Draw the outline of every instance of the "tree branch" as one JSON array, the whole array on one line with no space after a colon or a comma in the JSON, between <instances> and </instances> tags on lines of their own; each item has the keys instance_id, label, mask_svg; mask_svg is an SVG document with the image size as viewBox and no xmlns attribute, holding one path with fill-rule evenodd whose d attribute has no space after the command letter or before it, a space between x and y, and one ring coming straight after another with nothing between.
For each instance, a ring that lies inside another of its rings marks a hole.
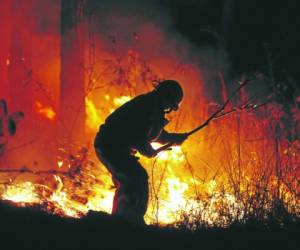
<instances>
[{"instance_id":1,"label":"tree branch","mask_svg":"<svg viewBox=\"0 0 300 250\"><path fill-rule=\"evenodd\" d=\"M189 136L193 134L207 126L208 126L211 121L216 118L220 118L221 116L218 117L218 116L226 107L233 98L235 96L239 93L241 89L245 87L250 81L249 79L243 79L238 83L240 83L239 87L234 91L233 92L219 109L214 112L207 120L200 125L186 134ZM169 150L171 146L175 145L173 144L175 143L171 142L157 149L156 152L157 154L162 151Z\"/></svg>"}]
</instances>

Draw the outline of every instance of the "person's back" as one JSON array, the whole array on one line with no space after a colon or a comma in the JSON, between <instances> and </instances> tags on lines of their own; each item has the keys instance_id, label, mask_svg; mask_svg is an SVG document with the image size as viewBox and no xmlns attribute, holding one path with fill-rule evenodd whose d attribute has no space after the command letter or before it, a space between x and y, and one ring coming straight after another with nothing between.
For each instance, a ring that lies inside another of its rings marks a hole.
<instances>
[{"instance_id":1,"label":"person's back","mask_svg":"<svg viewBox=\"0 0 300 250\"><path fill-rule=\"evenodd\" d=\"M102 143L106 144L106 148L110 147L114 150L120 149L121 150L139 149L140 145L146 141L150 141L156 138L159 132L165 124L164 114L163 109L159 108L157 97L151 92L146 94L140 95L134 98L120 107L107 117L104 124L101 127L95 141L95 146L96 146Z\"/></svg>"}]
</instances>

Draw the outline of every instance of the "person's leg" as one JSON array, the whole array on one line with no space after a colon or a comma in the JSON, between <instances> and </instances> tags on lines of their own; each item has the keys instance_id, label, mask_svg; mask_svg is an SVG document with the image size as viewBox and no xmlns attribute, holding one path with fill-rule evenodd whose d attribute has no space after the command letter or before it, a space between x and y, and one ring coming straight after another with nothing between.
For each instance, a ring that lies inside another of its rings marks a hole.
<instances>
[{"instance_id":1,"label":"person's leg","mask_svg":"<svg viewBox=\"0 0 300 250\"><path fill-rule=\"evenodd\" d=\"M147 210L148 200L149 191L148 180L148 175L145 169L141 166L138 169L138 176L136 176L135 197L136 202L135 205L137 213L137 214L143 218Z\"/></svg>"},{"instance_id":2,"label":"person's leg","mask_svg":"<svg viewBox=\"0 0 300 250\"><path fill-rule=\"evenodd\" d=\"M126 171L115 171L114 177L113 179L117 189L115 194L114 205L113 213L122 216L122 217L135 222L139 224L145 224L143 219L145 212L146 214L148 199L148 176L146 171L136 159L130 155L127 159L122 159L123 165Z\"/></svg>"},{"instance_id":3,"label":"person's leg","mask_svg":"<svg viewBox=\"0 0 300 250\"><path fill-rule=\"evenodd\" d=\"M100 161L107 169L112 175L112 180L115 187L116 188L113 200L112 212L110 213L114 214L118 214L119 206L120 203L122 203L125 197L123 197L123 191L121 190L122 184L123 181L119 181L126 177L122 177L120 171L117 171L119 163L116 163L116 160L113 160L114 157L110 154L110 155L104 154L100 147L95 147L95 151L97 156ZM119 156L115 156L116 159Z\"/></svg>"},{"instance_id":4,"label":"person's leg","mask_svg":"<svg viewBox=\"0 0 300 250\"><path fill-rule=\"evenodd\" d=\"M143 217L146 212L147 208L148 196L148 176L146 171L134 156L129 155L123 156L117 155L113 157L102 154L100 150L96 150L98 156L100 160L106 167L111 173L113 177L113 181L116 188L113 204L112 214L121 216L123 218L129 221L132 221L140 224L144 223Z\"/></svg>"}]
</instances>

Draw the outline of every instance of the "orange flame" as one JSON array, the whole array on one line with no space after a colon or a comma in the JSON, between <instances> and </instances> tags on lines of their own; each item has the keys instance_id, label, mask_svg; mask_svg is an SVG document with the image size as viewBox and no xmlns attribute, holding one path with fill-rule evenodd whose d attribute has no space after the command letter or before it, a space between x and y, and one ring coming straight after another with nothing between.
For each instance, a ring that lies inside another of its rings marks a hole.
<instances>
[{"instance_id":1,"label":"orange flame","mask_svg":"<svg viewBox=\"0 0 300 250\"><path fill-rule=\"evenodd\" d=\"M238 219L242 218L245 214L253 212L259 204L259 199L248 205L249 200L254 200L266 190L270 191L263 206L265 210L271 208L275 191L282 193L286 204L293 204L297 203L297 197L290 191L290 187L284 187L284 183L276 190L279 180L275 173L274 167L279 165L286 166L280 170L286 172L284 178L294 187L298 186L293 176L299 172L299 145L294 142L285 145L284 138L279 140L278 153L274 151L275 137L272 128L274 119L279 120L284 113L279 107L275 106L266 111L257 114L253 112L233 114L213 122L206 129L191 137L181 146L176 146L169 150L161 153L154 159L148 159L139 155L142 163L149 175L150 187L150 203L145 218L148 223L158 223L162 224L179 222L186 213L189 220L198 219L210 225L216 224L225 225L230 224L230 216ZM78 218L85 215L89 210L111 212L114 190L110 175L95 157L93 150L88 150L87 157L81 157L82 151L75 144L74 149L68 144L64 150L66 155L58 160L55 167L56 172L49 172L53 180L37 180L33 178L29 181L10 183L0 190L1 198L24 204L45 204L48 211L63 216L69 216ZM90 93L85 99L87 142L92 141L99 127L110 113L139 93L151 89L147 84L141 84L137 87L131 82L140 82L139 76L143 75L147 81L157 78L145 65L145 61L138 61L139 55L132 50L129 54L131 65L124 70L118 68L119 76L115 77L115 69L110 77L104 77L101 81L115 84L108 87L99 94ZM186 96L181 107L182 113L170 114L172 121L167 129L171 131L188 131L204 120L211 112L210 107L201 90L194 91L191 84L195 82L201 84L199 71L194 71L193 66L187 65L184 70L188 71L178 77L188 78L184 84ZM44 106L41 102L35 101L35 111L50 120L55 120L56 114L53 108ZM172 60L161 59L156 62L163 68ZM295 166L290 172L285 171L289 166ZM160 147L158 143L151 143L154 148ZM129 77L131 81L124 80L124 75ZM8 177L1 175L1 180ZM275 153L279 155L276 161ZM226 212L231 215L225 217Z\"/></svg>"},{"instance_id":2,"label":"orange flame","mask_svg":"<svg viewBox=\"0 0 300 250\"><path fill-rule=\"evenodd\" d=\"M36 112L42 115L49 120L54 120L56 116L56 113L52 107L48 107L43 105L41 102L37 101L35 103L35 108Z\"/></svg>"}]
</instances>

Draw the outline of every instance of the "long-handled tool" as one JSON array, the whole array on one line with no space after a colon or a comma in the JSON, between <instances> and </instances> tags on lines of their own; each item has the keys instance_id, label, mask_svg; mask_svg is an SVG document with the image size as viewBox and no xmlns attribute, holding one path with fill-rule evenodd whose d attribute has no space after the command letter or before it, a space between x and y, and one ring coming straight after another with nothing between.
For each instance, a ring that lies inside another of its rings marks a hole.
<instances>
[{"instance_id":1,"label":"long-handled tool","mask_svg":"<svg viewBox=\"0 0 300 250\"><path fill-rule=\"evenodd\" d=\"M245 80L241 82L238 88L231 94L221 107L212 114L207 120L197 127L190 131L191 132L186 133L187 137L188 137L193 134L200 130L209 125L209 124L212 120L220 117L224 115L218 116L226 107L234 96L244 87L251 81L249 80ZM170 147L174 145L173 141L164 145L156 150L157 153L162 152L160 151L170 150ZM227 113L231 113L231 110L230 112Z\"/></svg>"}]
</instances>

